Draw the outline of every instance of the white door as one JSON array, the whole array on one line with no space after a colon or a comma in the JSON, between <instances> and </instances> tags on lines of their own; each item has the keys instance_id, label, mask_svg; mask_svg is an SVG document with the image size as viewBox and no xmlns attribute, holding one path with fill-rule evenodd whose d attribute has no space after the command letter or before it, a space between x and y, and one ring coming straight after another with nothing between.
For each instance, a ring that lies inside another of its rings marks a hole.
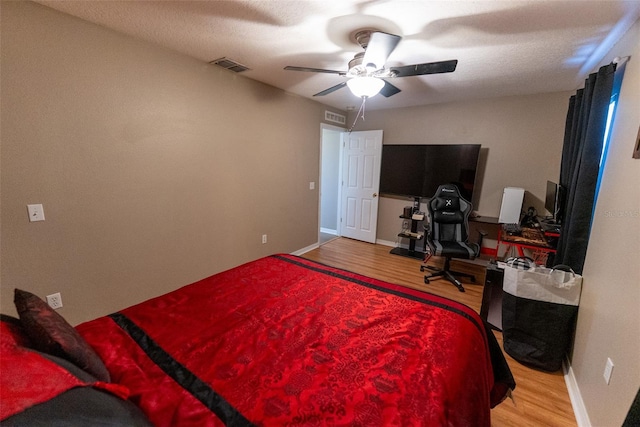
<instances>
[{"instance_id":1,"label":"white door","mask_svg":"<svg viewBox=\"0 0 640 427\"><path fill-rule=\"evenodd\" d=\"M340 229L342 236L372 243L376 241L378 206L378 199L383 130L342 133L343 156L342 161L341 218Z\"/></svg>"}]
</instances>

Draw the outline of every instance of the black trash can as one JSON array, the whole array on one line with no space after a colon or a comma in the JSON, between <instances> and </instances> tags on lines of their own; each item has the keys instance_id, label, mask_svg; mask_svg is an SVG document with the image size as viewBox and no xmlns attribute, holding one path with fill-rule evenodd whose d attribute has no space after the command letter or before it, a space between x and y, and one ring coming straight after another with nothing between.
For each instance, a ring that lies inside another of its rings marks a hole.
<instances>
[{"instance_id":1,"label":"black trash can","mask_svg":"<svg viewBox=\"0 0 640 427\"><path fill-rule=\"evenodd\" d=\"M582 277L570 271L565 271L565 266L557 266L552 269L517 262L508 262L504 270L502 313L503 345L506 353L523 364L546 371L556 371L561 368L564 356L570 349L577 317L582 281Z\"/></svg>"}]
</instances>

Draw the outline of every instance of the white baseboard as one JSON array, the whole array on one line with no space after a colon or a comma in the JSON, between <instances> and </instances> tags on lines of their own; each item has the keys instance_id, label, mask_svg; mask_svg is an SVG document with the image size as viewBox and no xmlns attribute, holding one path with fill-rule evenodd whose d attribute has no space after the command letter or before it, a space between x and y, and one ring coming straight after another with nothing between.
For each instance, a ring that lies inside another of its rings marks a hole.
<instances>
[{"instance_id":1,"label":"white baseboard","mask_svg":"<svg viewBox=\"0 0 640 427\"><path fill-rule=\"evenodd\" d=\"M383 240L378 239L377 241L376 239L376 244L384 245L385 246L394 247L396 246L396 242L389 241Z\"/></svg>"},{"instance_id":2,"label":"white baseboard","mask_svg":"<svg viewBox=\"0 0 640 427\"><path fill-rule=\"evenodd\" d=\"M578 427L591 427L591 425L578 385L569 360L566 357L563 363L564 380L566 384Z\"/></svg>"},{"instance_id":3,"label":"white baseboard","mask_svg":"<svg viewBox=\"0 0 640 427\"><path fill-rule=\"evenodd\" d=\"M331 229L329 229L321 227L320 230L321 233L331 234L332 235L336 235L337 237L338 233L337 230Z\"/></svg>"},{"instance_id":4,"label":"white baseboard","mask_svg":"<svg viewBox=\"0 0 640 427\"><path fill-rule=\"evenodd\" d=\"M299 256L304 254L305 253L318 248L320 246L319 242L315 243L304 248L303 248L291 253L293 255ZM384 245L385 246L394 247L396 246L396 242L394 242L383 240L376 240L376 244Z\"/></svg>"},{"instance_id":5,"label":"white baseboard","mask_svg":"<svg viewBox=\"0 0 640 427\"><path fill-rule=\"evenodd\" d=\"M293 255L299 256L304 254L305 253L315 249L319 247L319 242L317 242L313 244L301 249L291 253Z\"/></svg>"}]
</instances>

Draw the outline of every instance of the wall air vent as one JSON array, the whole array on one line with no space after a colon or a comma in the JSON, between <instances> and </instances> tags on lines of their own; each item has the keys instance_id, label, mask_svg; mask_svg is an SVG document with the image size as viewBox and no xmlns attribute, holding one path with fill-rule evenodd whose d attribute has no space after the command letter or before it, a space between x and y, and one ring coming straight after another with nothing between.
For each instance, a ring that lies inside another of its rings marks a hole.
<instances>
[{"instance_id":1,"label":"wall air vent","mask_svg":"<svg viewBox=\"0 0 640 427\"><path fill-rule=\"evenodd\" d=\"M210 64L217 65L228 70L238 73L245 71L250 70L249 68L235 61L225 57L217 59L210 62Z\"/></svg>"},{"instance_id":2,"label":"wall air vent","mask_svg":"<svg viewBox=\"0 0 640 427\"><path fill-rule=\"evenodd\" d=\"M337 123L340 124L345 124L346 122L346 116L329 111L325 111L325 120L331 122Z\"/></svg>"}]
</instances>

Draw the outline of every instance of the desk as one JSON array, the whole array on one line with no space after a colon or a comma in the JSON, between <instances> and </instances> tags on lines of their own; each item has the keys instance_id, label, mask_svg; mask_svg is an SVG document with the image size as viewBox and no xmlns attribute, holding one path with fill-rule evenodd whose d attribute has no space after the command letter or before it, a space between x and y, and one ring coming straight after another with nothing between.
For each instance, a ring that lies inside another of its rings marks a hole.
<instances>
[{"instance_id":1,"label":"desk","mask_svg":"<svg viewBox=\"0 0 640 427\"><path fill-rule=\"evenodd\" d=\"M479 216L470 216L469 218L469 222L475 222L485 224L491 224L495 225L500 224L498 218L496 217L481 216L477 215Z\"/></svg>"},{"instance_id":2,"label":"desk","mask_svg":"<svg viewBox=\"0 0 640 427\"><path fill-rule=\"evenodd\" d=\"M552 232L545 232L537 228L530 228L522 227L522 235L510 235L504 232L501 226L498 236L498 251L501 244L507 245L507 253L512 247L517 250L519 256L525 256L523 249L528 249L532 251L534 260L537 264L546 264L549 254L555 254L556 252L554 237L559 236Z\"/></svg>"}]
</instances>

